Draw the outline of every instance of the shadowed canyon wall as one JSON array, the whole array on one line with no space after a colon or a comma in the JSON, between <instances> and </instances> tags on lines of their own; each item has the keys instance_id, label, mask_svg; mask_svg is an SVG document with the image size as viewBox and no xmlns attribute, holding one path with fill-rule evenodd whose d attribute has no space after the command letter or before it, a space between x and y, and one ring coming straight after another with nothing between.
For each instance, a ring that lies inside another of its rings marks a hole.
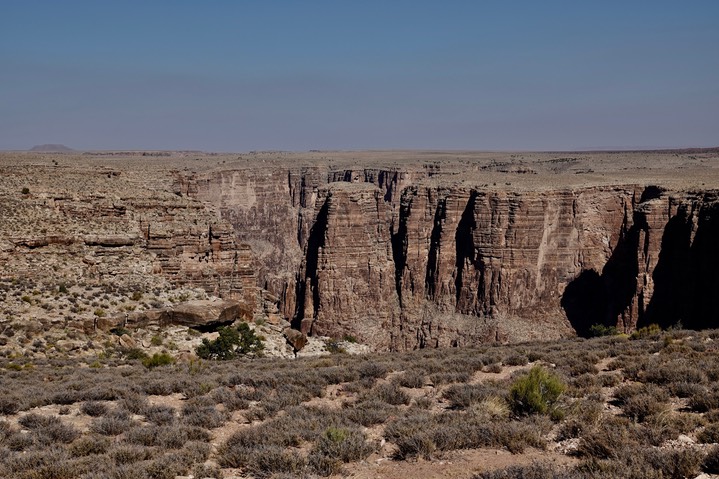
<instances>
[{"instance_id":1,"label":"shadowed canyon wall","mask_svg":"<svg viewBox=\"0 0 719 479\"><path fill-rule=\"evenodd\" d=\"M279 297L282 314L303 332L338 337L350 335L379 349L403 350L419 347L456 346L491 340L526 340L587 333L592 324L615 325L626 331L654 322L667 326L680 321L687 327L716 326L719 314L719 202L715 191L669 191L657 186L638 185L525 188L443 181L440 168L396 169L338 169L311 167L234 170L178 174L174 191L211 205L233 227L239 242L251 245L260 285Z\"/></svg>"}]
</instances>

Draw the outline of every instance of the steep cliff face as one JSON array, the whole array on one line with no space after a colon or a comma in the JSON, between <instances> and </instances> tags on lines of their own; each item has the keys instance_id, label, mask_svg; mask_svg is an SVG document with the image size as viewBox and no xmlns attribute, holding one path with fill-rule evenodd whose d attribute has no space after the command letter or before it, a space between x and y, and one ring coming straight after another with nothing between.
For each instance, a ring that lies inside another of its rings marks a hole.
<instances>
[{"instance_id":1,"label":"steep cliff face","mask_svg":"<svg viewBox=\"0 0 719 479\"><path fill-rule=\"evenodd\" d=\"M718 256L712 245L719 239L716 194L666 190L658 186L625 185L518 188L444 180L440 170L387 168L347 169L304 167L281 170L222 171L180 179L182 193L213 204L234 229L239 239L252 245L261 285L281 297L282 313L297 328L309 333L339 337L349 334L380 349L409 349L419 347L456 346L491 340L528 340L587 333L592 324L615 325L626 331L653 321L666 326L680 320L687 326L713 324L719 316L719 308L712 293L719 285Z\"/></svg>"},{"instance_id":2,"label":"steep cliff face","mask_svg":"<svg viewBox=\"0 0 719 479\"><path fill-rule=\"evenodd\" d=\"M389 234L389 226L395 222L402 189L412 181L436 174L435 170L411 172L394 169L334 169L324 166L305 166L294 168L280 168L231 170L206 173L177 174L173 188L177 194L199 200L216 208L221 218L232 224L238 240L251 246L259 285L281 298L281 312L288 319L295 318L297 324L304 317L302 313L306 306L303 270L308 262L310 237L318 230L318 219L323 206L331 195L326 187L331 184L352 183L376 185L378 202L382 204L382 230L385 235ZM350 221L361 220L363 216L356 214Z\"/></svg>"},{"instance_id":3,"label":"steep cliff face","mask_svg":"<svg viewBox=\"0 0 719 479\"><path fill-rule=\"evenodd\" d=\"M514 192L465 188L424 188L407 188L403 197L398 230L394 237L397 286L401 298L405 328L416 333L420 344L453 345L489 338L526 337L528 332L519 330L523 324L545 336L567 334L572 330L560 306L560 299L567 284L583 271L601 268L621 232L622 225L634 193L632 188L600 188L581 190L553 190L545 192ZM483 326L468 337L465 324L468 317L483 318L490 321L475 321ZM429 305L433 314L422 314ZM443 321L440 313L451 315Z\"/></svg>"},{"instance_id":4,"label":"steep cliff face","mask_svg":"<svg viewBox=\"0 0 719 479\"><path fill-rule=\"evenodd\" d=\"M302 330L309 333L339 337L349 334L380 349L388 348L399 318L399 303L394 283L395 274L388 223L390 219L390 211L383 199L382 192L370 184L335 183L319 192L316 219L308 240L299 287L300 307L298 313Z\"/></svg>"}]
</instances>

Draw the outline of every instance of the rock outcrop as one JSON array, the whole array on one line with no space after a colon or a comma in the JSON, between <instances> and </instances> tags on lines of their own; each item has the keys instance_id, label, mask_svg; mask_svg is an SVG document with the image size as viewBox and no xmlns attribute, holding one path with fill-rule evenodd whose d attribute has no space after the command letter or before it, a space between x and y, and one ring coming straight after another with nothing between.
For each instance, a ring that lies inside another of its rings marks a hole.
<instances>
[{"instance_id":1,"label":"rock outcrop","mask_svg":"<svg viewBox=\"0 0 719 479\"><path fill-rule=\"evenodd\" d=\"M105 330L118 327L129 328L146 328L150 326L166 327L170 325L191 327L200 330L213 330L220 326L229 324L238 320L250 321L253 316L253 308L242 302L230 300L194 300L177 304L170 307L138 312L132 312L93 321L93 325L87 324L85 328L96 327Z\"/></svg>"}]
</instances>

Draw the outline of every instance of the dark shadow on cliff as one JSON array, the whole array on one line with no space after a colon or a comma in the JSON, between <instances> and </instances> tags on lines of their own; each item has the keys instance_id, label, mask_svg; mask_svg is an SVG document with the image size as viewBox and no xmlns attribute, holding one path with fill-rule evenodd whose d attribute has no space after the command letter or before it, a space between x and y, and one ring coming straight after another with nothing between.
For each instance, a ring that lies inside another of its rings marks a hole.
<instances>
[{"instance_id":1,"label":"dark shadow on cliff","mask_svg":"<svg viewBox=\"0 0 719 479\"><path fill-rule=\"evenodd\" d=\"M690 245L691 225L683 215L675 215L668 222L664 229L658 261L653 273L654 288L651 300L645 312L641 314L637 323L638 328L654 323L664 328L675 325L680 321L684 323L687 316L692 287L689 275L691 254Z\"/></svg>"},{"instance_id":2,"label":"dark shadow on cliff","mask_svg":"<svg viewBox=\"0 0 719 479\"><path fill-rule=\"evenodd\" d=\"M455 237L456 257L455 272L456 270L455 285L455 304L459 306L462 293L463 279L464 269L467 264L474 264L475 260L475 253L473 233L477 226L474 216L477 195L477 191L472 191L457 227Z\"/></svg>"},{"instance_id":3,"label":"dark shadow on cliff","mask_svg":"<svg viewBox=\"0 0 719 479\"><path fill-rule=\"evenodd\" d=\"M400 309L402 306L402 276L406 266L407 246L407 228L406 221L410 214L411 207L411 203L402 203L400 207L399 222L396 233L393 225L390 232L392 253L395 271L395 287L399 301Z\"/></svg>"},{"instance_id":4,"label":"dark shadow on cliff","mask_svg":"<svg viewBox=\"0 0 719 479\"><path fill-rule=\"evenodd\" d=\"M568 319L578 335L584 337L588 336L590 327L594 324L602 324L606 323L607 297L605 286L600 274L594 270L585 270L567 286L561 300L561 306L565 311Z\"/></svg>"},{"instance_id":5,"label":"dark shadow on cliff","mask_svg":"<svg viewBox=\"0 0 719 479\"><path fill-rule=\"evenodd\" d=\"M443 223L446 217L446 199L440 199L435 211L433 227L430 239L430 246L428 254L428 259L425 280L425 290L428 297L434 298L435 296L438 255L442 233Z\"/></svg>"},{"instance_id":6,"label":"dark shadow on cliff","mask_svg":"<svg viewBox=\"0 0 719 479\"><path fill-rule=\"evenodd\" d=\"M693 329L716 328L719 324L719 204L708 202L698 213L698 218L693 243L691 238L692 228L691 214L682 208L670 220L664 230L661 249L657 265L653 273L654 291L645 315L641 319L638 326L655 323L665 328L681 324L684 328Z\"/></svg>"},{"instance_id":7,"label":"dark shadow on cliff","mask_svg":"<svg viewBox=\"0 0 719 479\"><path fill-rule=\"evenodd\" d=\"M686 317L682 318L685 327L693 329L716 328L719 324L719 204L713 203L701 209L694 240L690 248L690 267L689 278L691 282L690 296L687 302L689 309Z\"/></svg>"},{"instance_id":8,"label":"dark shadow on cliff","mask_svg":"<svg viewBox=\"0 0 719 479\"><path fill-rule=\"evenodd\" d=\"M328 219L329 196L323 204L318 213L315 221L310 231L307 243L307 250L305 261L305 276L297 282L297 311L291 323L292 328L296 329L300 329L302 319L304 318L306 296L307 280L309 278L313 296L313 308L315 317L319 306L319 301L318 280L317 273L319 250L324 245Z\"/></svg>"},{"instance_id":9,"label":"dark shadow on cliff","mask_svg":"<svg viewBox=\"0 0 719 479\"><path fill-rule=\"evenodd\" d=\"M639 244L639 231L645 226L642 218L635 215L633 226L621 237L611 256L603 268L601 274L594 270L585 270L567 286L560 303L566 314L569 321L579 336L587 337L592 325L616 326L618 317L626 312L636 292L638 270L637 255Z\"/></svg>"}]
</instances>

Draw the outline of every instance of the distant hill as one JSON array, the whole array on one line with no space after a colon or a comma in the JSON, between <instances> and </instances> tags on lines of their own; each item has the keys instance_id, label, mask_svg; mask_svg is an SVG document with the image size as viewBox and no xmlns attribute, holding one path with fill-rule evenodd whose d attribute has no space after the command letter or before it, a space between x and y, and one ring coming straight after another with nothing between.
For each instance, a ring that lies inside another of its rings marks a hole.
<instances>
[{"instance_id":1,"label":"distant hill","mask_svg":"<svg viewBox=\"0 0 719 479\"><path fill-rule=\"evenodd\" d=\"M36 152L71 152L76 151L62 144L43 144L41 145L37 145L32 147L29 151Z\"/></svg>"}]
</instances>

